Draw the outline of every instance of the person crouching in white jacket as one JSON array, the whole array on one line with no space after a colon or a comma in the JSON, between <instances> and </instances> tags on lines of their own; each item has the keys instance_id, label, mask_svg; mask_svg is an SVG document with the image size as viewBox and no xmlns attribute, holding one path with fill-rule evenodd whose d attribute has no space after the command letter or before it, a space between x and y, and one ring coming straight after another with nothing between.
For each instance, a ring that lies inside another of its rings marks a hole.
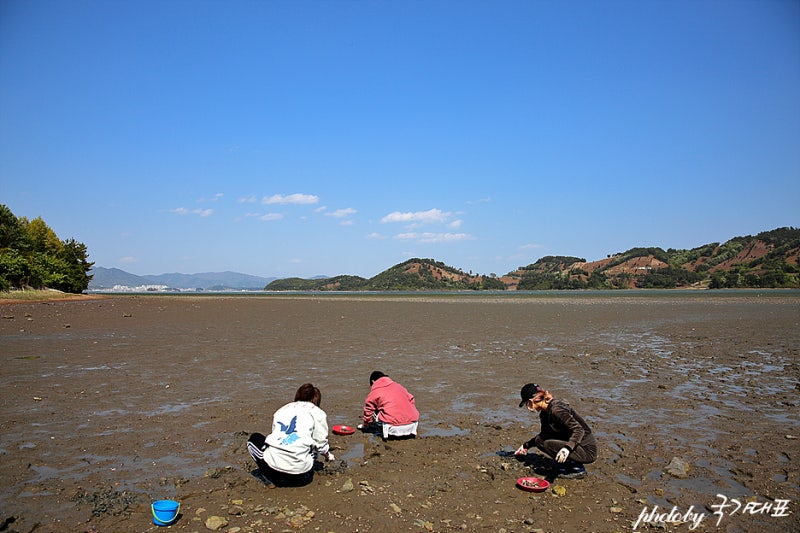
<instances>
[{"instance_id":1,"label":"person crouching in white jacket","mask_svg":"<svg viewBox=\"0 0 800 533\"><path fill-rule=\"evenodd\" d=\"M295 401L285 405L276 411L273 417L272 432L266 437L260 433L254 433L248 438L247 449L258 466L260 473L276 486L303 486L313 481L313 467L318 454L324 455L329 462L335 459L329 449L327 415L320 407L321 399L321 391L309 383L305 383L296 391Z\"/></svg>"}]
</instances>

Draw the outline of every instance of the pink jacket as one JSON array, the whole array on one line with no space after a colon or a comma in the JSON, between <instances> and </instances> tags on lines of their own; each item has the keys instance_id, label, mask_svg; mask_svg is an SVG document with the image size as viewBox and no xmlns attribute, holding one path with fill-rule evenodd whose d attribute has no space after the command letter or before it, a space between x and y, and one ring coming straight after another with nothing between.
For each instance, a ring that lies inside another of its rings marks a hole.
<instances>
[{"instance_id":1,"label":"pink jacket","mask_svg":"<svg viewBox=\"0 0 800 533\"><path fill-rule=\"evenodd\" d=\"M419 421L419 413L415 405L414 397L401 385L391 380L387 375L374 382L365 401L363 419L366 424L373 422L373 415L377 412L379 421L392 425L404 425Z\"/></svg>"}]
</instances>

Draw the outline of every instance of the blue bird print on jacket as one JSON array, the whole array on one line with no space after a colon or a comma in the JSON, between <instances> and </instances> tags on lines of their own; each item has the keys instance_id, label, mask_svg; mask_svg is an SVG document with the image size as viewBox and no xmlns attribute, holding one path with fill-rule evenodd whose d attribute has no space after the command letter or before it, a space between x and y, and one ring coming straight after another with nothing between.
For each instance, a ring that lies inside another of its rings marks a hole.
<instances>
[{"instance_id":1,"label":"blue bird print on jacket","mask_svg":"<svg viewBox=\"0 0 800 533\"><path fill-rule=\"evenodd\" d=\"M291 434L296 432L296 426L297 416L294 416L291 420L288 426L279 421L277 422L280 426L282 431L287 434Z\"/></svg>"},{"instance_id":2,"label":"blue bird print on jacket","mask_svg":"<svg viewBox=\"0 0 800 533\"><path fill-rule=\"evenodd\" d=\"M288 426L279 421L278 422L281 429L286 435L282 442L284 444L290 444L298 439L299 437L296 433L296 426L297 416L294 416L291 420Z\"/></svg>"}]
</instances>

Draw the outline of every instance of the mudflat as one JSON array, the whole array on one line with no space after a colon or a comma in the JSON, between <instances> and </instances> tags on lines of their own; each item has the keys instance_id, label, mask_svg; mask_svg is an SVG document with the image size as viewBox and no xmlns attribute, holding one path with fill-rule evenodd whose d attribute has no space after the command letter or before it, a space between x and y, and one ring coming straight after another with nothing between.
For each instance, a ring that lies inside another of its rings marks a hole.
<instances>
[{"instance_id":1,"label":"mudflat","mask_svg":"<svg viewBox=\"0 0 800 533\"><path fill-rule=\"evenodd\" d=\"M121 296L82 301L0 304L0 429L0 531L137 532L164 529L153 525L150 503L161 498L180 501L180 516L169 530L251 532L306 530L328 532L381 531L687 531L697 521L696 531L800 531L798 460L800 456L800 295L796 292L700 292L463 295ZM336 460L322 464L310 486L274 489L258 478L244 443L251 432L269 433L273 411L292 400L297 387L307 381L319 386L329 424L356 425L372 370L381 370L413 392L421 415L419 438L386 442L371 433L329 437ZM520 386L533 381L571 403L595 431L601 453L582 480L554 476L547 459L534 451L522 459L511 452L538 432L538 418L518 406ZM552 485L542 494L519 490L515 480L528 476L545 477Z\"/></svg>"}]
</instances>

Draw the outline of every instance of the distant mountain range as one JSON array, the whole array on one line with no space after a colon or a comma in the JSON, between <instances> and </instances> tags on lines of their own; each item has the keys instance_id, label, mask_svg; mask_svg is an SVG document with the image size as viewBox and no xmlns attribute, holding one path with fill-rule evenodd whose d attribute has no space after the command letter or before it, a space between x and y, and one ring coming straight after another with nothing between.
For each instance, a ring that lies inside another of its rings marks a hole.
<instances>
[{"instance_id":1,"label":"distant mountain range","mask_svg":"<svg viewBox=\"0 0 800 533\"><path fill-rule=\"evenodd\" d=\"M546 290L581 289L672 288L681 287L710 288L800 288L800 228L778 228L755 236L735 237L723 243L712 243L692 249L634 248L625 252L608 255L605 259L589 262L579 257L547 256L500 277L473 275L431 259L414 258L394 266L369 279L347 275L306 279L298 278L266 278L233 272L136 276L119 269L96 267L89 272L93 277L88 290L110 290L116 287L139 288L143 290L203 290L336 291L447 290Z\"/></svg>"},{"instance_id":2,"label":"distant mountain range","mask_svg":"<svg viewBox=\"0 0 800 533\"><path fill-rule=\"evenodd\" d=\"M164 287L177 290L263 290L265 286L276 279L275 277L268 278L233 272L213 272L192 274L168 273L157 275L146 275L140 276L115 268L93 267L89 273L93 277L89 284L88 290L110 290L116 287L140 288L145 287Z\"/></svg>"}]
</instances>

